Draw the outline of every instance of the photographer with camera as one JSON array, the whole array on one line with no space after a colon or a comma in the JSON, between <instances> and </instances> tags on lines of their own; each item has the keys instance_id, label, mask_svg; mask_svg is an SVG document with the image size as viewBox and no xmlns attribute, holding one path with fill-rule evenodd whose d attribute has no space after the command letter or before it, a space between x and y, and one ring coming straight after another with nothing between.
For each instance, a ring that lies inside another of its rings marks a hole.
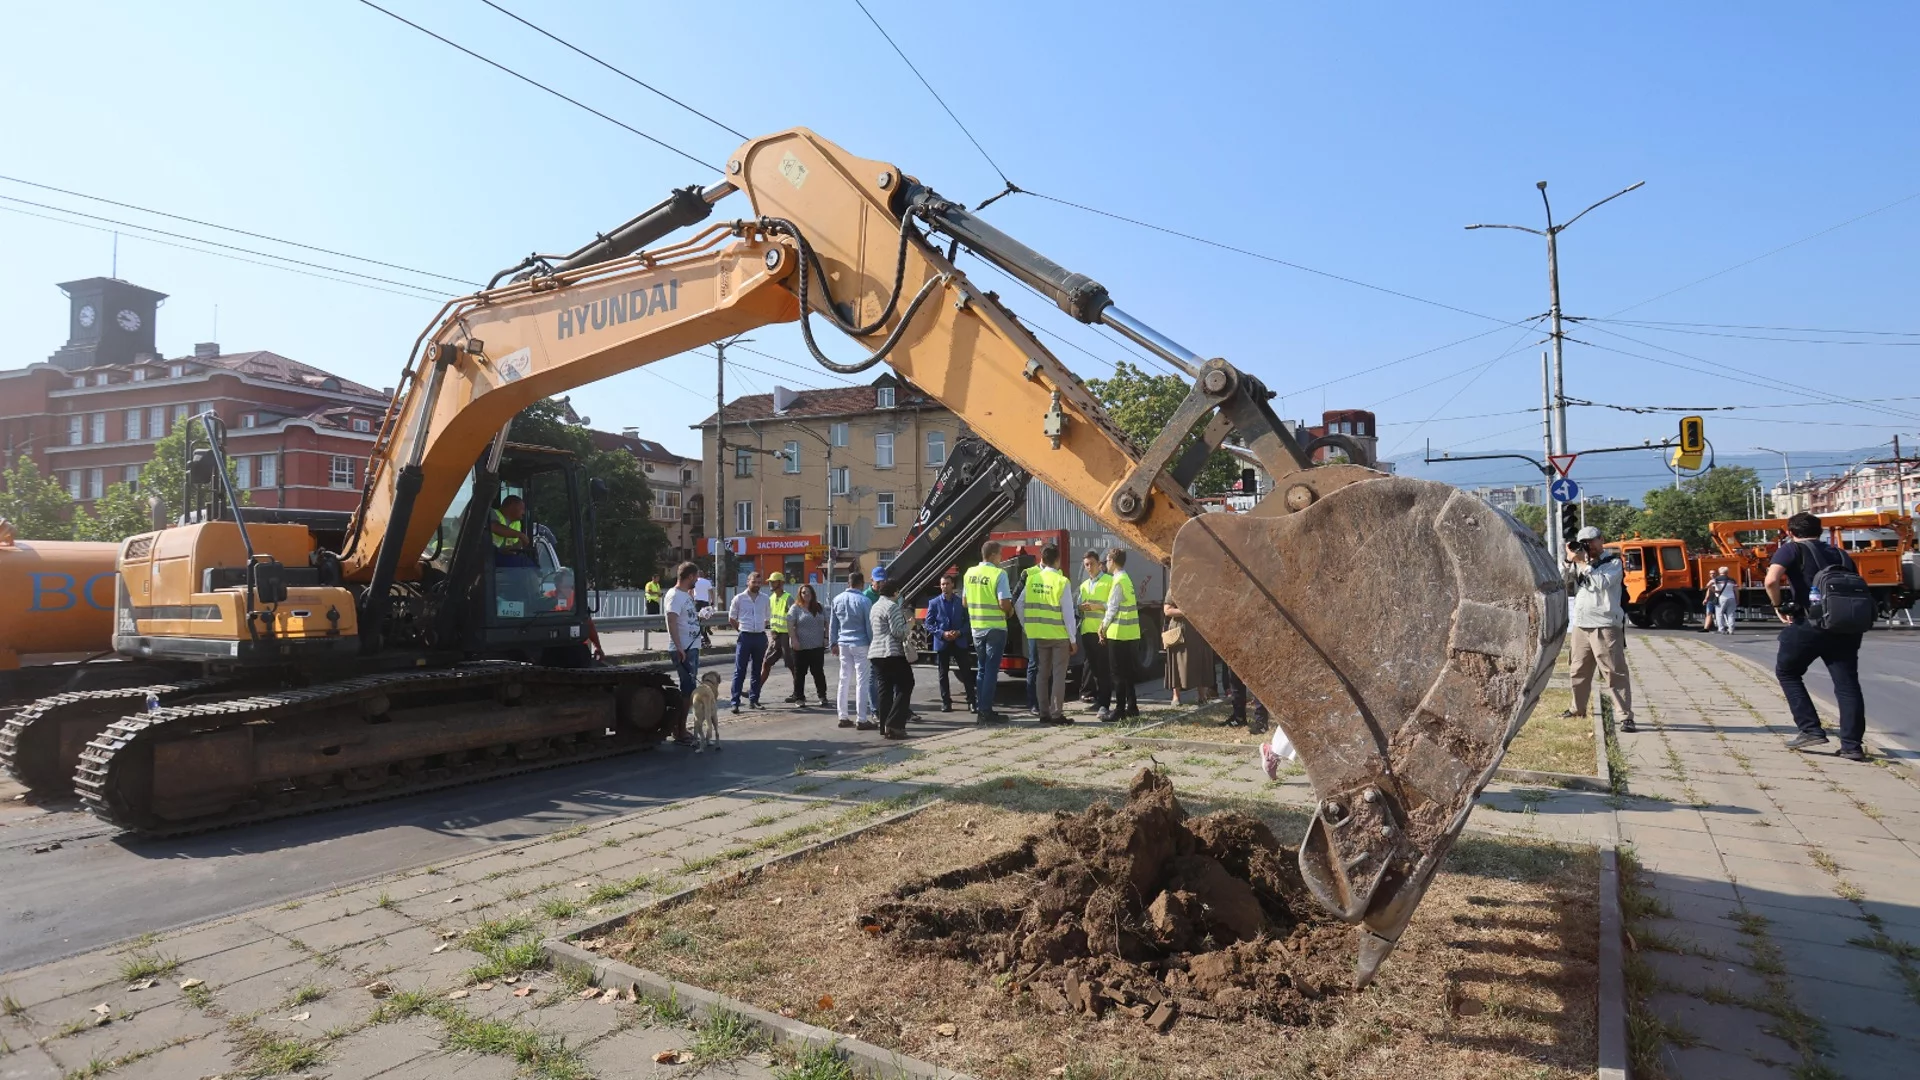
<instances>
[{"instance_id":1,"label":"photographer with camera","mask_svg":"<svg viewBox=\"0 0 1920 1080\"><path fill-rule=\"evenodd\" d=\"M1619 732L1635 732L1625 651L1624 567L1616 552L1606 551L1599 528L1583 527L1567 547L1566 587L1573 604L1570 615L1572 644L1571 684L1572 704L1563 717L1586 717L1595 668L1602 669L1614 703Z\"/></svg>"},{"instance_id":2,"label":"photographer with camera","mask_svg":"<svg viewBox=\"0 0 1920 1080\"><path fill-rule=\"evenodd\" d=\"M1815 658L1824 662L1830 675L1839 712L1840 757L1854 761L1867 761L1862 745L1865 723L1864 698L1858 674L1858 657L1864 631L1872 626L1877 606L1848 554L1821 539L1823 525L1814 514L1802 512L1788 518L1788 538L1777 547L1763 583L1781 624L1775 672L1800 733L1786 744L1791 751L1825 746L1829 742L1803 678ZM1792 585L1792 600L1783 602L1783 586Z\"/></svg>"}]
</instances>

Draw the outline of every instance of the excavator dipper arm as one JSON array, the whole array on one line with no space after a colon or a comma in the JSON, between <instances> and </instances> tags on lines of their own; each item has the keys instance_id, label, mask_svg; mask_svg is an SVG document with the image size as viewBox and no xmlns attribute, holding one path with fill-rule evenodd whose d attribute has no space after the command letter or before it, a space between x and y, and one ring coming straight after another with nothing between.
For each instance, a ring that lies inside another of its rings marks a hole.
<instances>
[{"instance_id":1,"label":"excavator dipper arm","mask_svg":"<svg viewBox=\"0 0 1920 1080\"><path fill-rule=\"evenodd\" d=\"M706 203L736 188L750 197L756 218L713 228L680 245L633 255L657 230L632 225L522 280L455 302L428 333L383 430L366 500L341 561L349 581L409 573L462 476L515 413L537 399L770 322L800 319L809 350L829 369L852 373L884 362L963 419L980 436L1133 545L1170 565L1169 585L1194 625L1271 710L1301 753L1320 803L1299 855L1307 885L1327 909L1362 926L1357 979L1365 984L1388 953L1547 679L1566 628L1565 596L1552 559L1538 538L1504 514L1450 487L1347 465L1314 466L1258 380L1221 359L1205 359L1118 308L1100 283L1060 267L887 163L855 157L803 128L747 142L728 160L726 182ZM1082 383L990 292L982 290L941 251L943 237L1038 289L1076 319L1110 326L1193 377L1189 396L1150 447L1135 446ZM1248 514L1204 514L1184 487L1205 455L1231 434L1273 477L1273 492ZM823 318L868 348L855 364L833 360L812 336Z\"/></svg>"}]
</instances>

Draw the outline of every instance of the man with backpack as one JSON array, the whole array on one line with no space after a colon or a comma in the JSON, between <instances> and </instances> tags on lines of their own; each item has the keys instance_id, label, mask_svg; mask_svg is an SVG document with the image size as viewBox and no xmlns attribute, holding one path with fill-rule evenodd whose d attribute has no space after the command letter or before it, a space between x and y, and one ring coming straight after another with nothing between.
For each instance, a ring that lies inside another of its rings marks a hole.
<instances>
[{"instance_id":1,"label":"man with backpack","mask_svg":"<svg viewBox=\"0 0 1920 1080\"><path fill-rule=\"evenodd\" d=\"M1775 671L1799 732L1786 746L1793 751L1825 746L1829 741L1803 679L1815 658L1824 662L1831 677L1839 712L1840 757L1857 762L1867 760L1862 744L1865 725L1864 697L1858 675L1858 656L1864 631L1873 626L1876 602L1849 555L1821 539L1823 525L1815 515L1802 512L1787 519L1789 539L1778 546L1767 572L1764 587L1783 626L1780 636ZM1792 586L1792 600L1783 602L1783 587Z\"/></svg>"}]
</instances>

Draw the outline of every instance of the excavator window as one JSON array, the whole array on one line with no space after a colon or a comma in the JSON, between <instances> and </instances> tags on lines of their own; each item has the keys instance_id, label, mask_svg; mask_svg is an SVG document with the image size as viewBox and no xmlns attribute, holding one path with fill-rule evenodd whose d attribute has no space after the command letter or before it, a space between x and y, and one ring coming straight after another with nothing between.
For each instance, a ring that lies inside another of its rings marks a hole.
<instances>
[{"instance_id":1,"label":"excavator window","mask_svg":"<svg viewBox=\"0 0 1920 1080\"><path fill-rule=\"evenodd\" d=\"M446 510L427 549L428 563L443 575L449 571L462 518L472 497L474 480L470 472Z\"/></svg>"},{"instance_id":2,"label":"excavator window","mask_svg":"<svg viewBox=\"0 0 1920 1080\"><path fill-rule=\"evenodd\" d=\"M1623 550L1622 559L1625 569L1629 572L1640 572L1644 569L1643 558L1643 549L1636 547L1631 547Z\"/></svg>"},{"instance_id":3,"label":"excavator window","mask_svg":"<svg viewBox=\"0 0 1920 1080\"><path fill-rule=\"evenodd\" d=\"M490 611L493 620L517 620L573 610L575 606L577 539L580 519L571 460L562 456L532 455L504 463L496 507L512 496L519 496L525 506L522 529L529 541L526 552L512 552L490 546L493 593Z\"/></svg>"},{"instance_id":4,"label":"excavator window","mask_svg":"<svg viewBox=\"0 0 1920 1080\"><path fill-rule=\"evenodd\" d=\"M1683 547L1676 545L1660 547L1661 566L1664 570L1673 571L1681 571L1686 569L1686 553Z\"/></svg>"}]
</instances>

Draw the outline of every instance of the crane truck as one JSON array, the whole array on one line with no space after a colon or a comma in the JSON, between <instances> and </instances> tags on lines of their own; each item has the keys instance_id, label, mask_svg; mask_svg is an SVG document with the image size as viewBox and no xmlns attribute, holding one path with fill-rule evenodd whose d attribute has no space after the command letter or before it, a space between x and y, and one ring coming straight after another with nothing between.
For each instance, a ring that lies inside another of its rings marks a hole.
<instances>
[{"instance_id":1,"label":"crane truck","mask_svg":"<svg viewBox=\"0 0 1920 1080\"><path fill-rule=\"evenodd\" d=\"M1195 625L1260 698L1279 708L1318 797L1298 858L1307 889L1332 914L1359 925L1355 980L1367 983L1391 950L1550 674L1567 626L1565 588L1543 543L1509 516L1452 487L1346 464L1315 467L1252 373L1192 351L1117 305L1101 283L1049 260L889 162L858 157L803 128L747 141L728 158L721 182L686 188L572 254L529 256L473 294L449 301L415 342L374 444L359 507L345 516L242 508L218 465L218 431L193 461L201 496L180 525L128 538L120 549L113 646L123 655L196 664L201 676L114 697L39 701L9 720L14 767L29 744L57 769L77 741L70 782L90 809L110 822L155 833L199 829L413 791L654 744L686 703L660 674L590 665L582 604L558 604L563 568L586 584L595 492L566 457L510 444L511 420L534 401L770 323L796 322L814 360L843 375L888 363L1009 458L1162 565ZM961 248L1026 283L1078 320L1111 328L1185 373L1192 383L1165 431L1142 447L1124 433L1076 375L1002 303L953 262ZM1262 464L1276 486L1250 513L1204 515L1186 489L1210 452L1231 434ZM568 566L545 568L494 529L523 508ZM732 192L746 195L752 214L649 247L703 221ZM820 319L864 347L850 363L827 356L814 336Z\"/></svg>"}]
</instances>

